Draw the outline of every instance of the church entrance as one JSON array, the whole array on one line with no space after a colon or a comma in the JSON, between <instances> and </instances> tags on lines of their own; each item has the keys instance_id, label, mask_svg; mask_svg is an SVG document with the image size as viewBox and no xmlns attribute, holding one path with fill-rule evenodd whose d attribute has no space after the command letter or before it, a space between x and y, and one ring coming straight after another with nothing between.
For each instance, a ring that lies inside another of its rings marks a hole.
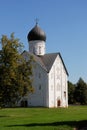
<instances>
[{"instance_id":1,"label":"church entrance","mask_svg":"<svg viewBox=\"0 0 87 130\"><path fill-rule=\"evenodd\" d=\"M22 99L21 103L21 107L28 107L28 103L27 100L23 101Z\"/></svg>"},{"instance_id":2,"label":"church entrance","mask_svg":"<svg viewBox=\"0 0 87 130\"><path fill-rule=\"evenodd\" d=\"M61 101L59 100L57 100L57 105L58 107L61 106Z\"/></svg>"}]
</instances>

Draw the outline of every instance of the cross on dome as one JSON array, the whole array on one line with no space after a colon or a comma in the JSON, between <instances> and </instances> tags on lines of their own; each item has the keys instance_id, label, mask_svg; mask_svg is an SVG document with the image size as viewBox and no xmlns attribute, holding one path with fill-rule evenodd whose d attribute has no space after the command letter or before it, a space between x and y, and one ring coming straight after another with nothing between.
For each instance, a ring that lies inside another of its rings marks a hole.
<instances>
[{"instance_id":1,"label":"cross on dome","mask_svg":"<svg viewBox=\"0 0 87 130\"><path fill-rule=\"evenodd\" d=\"M38 18L35 19L35 20L37 26L39 19Z\"/></svg>"}]
</instances>

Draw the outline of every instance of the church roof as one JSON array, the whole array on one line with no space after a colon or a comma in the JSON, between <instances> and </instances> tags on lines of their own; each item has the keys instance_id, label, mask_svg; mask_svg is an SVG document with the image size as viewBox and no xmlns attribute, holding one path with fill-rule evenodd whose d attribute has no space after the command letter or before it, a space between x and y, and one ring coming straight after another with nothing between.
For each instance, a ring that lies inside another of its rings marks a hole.
<instances>
[{"instance_id":1,"label":"church roof","mask_svg":"<svg viewBox=\"0 0 87 130\"><path fill-rule=\"evenodd\" d=\"M36 24L34 28L32 28L30 32L29 32L27 37L28 39L28 41L39 40L46 41L46 35L44 31Z\"/></svg>"},{"instance_id":2,"label":"church roof","mask_svg":"<svg viewBox=\"0 0 87 130\"><path fill-rule=\"evenodd\" d=\"M64 67L67 75L68 75L68 72L66 68L60 53L49 53L42 56L37 56L26 51L24 51L24 52L33 56L35 61L41 65L41 67L43 67L46 72L49 73L49 71L50 71L53 64L57 56L59 55L59 57L60 57Z\"/></svg>"},{"instance_id":3,"label":"church roof","mask_svg":"<svg viewBox=\"0 0 87 130\"><path fill-rule=\"evenodd\" d=\"M48 53L50 54L46 54L40 57L39 57L44 64L45 68L46 66L47 72L49 72L56 58L57 54L58 53Z\"/></svg>"}]
</instances>

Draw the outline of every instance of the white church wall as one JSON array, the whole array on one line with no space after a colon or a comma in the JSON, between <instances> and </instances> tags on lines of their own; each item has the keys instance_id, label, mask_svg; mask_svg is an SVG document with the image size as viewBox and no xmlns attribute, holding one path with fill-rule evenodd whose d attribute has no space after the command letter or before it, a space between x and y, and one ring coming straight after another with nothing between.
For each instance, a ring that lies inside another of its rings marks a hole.
<instances>
[{"instance_id":1,"label":"white church wall","mask_svg":"<svg viewBox=\"0 0 87 130\"><path fill-rule=\"evenodd\" d=\"M64 66L63 65L61 60L61 85L62 91L61 96L62 100L61 98L62 101L61 104L63 107L67 107L68 105L68 93L67 88L68 90L67 81L67 77Z\"/></svg>"},{"instance_id":2,"label":"white church wall","mask_svg":"<svg viewBox=\"0 0 87 130\"><path fill-rule=\"evenodd\" d=\"M59 83L60 85L60 78L59 80L60 77L58 73L59 68L58 70L59 61L58 56L55 60L55 61L50 71L49 76L49 107L57 107L57 99L60 98L61 94L60 88Z\"/></svg>"},{"instance_id":3,"label":"white church wall","mask_svg":"<svg viewBox=\"0 0 87 130\"><path fill-rule=\"evenodd\" d=\"M67 76L65 70L65 69L59 56L58 54L57 58L56 58L54 63L49 73L49 107L63 107L67 106ZM66 94L66 98L65 96Z\"/></svg>"},{"instance_id":4,"label":"white church wall","mask_svg":"<svg viewBox=\"0 0 87 130\"><path fill-rule=\"evenodd\" d=\"M48 82L48 77L46 71L44 71L44 70L38 63L37 65L36 63L35 68L33 71L33 81L34 93L33 94L29 94L28 102L29 106L48 106L48 100L47 102L48 97L47 92L49 91L47 90L48 86L47 88Z\"/></svg>"},{"instance_id":5,"label":"white church wall","mask_svg":"<svg viewBox=\"0 0 87 130\"><path fill-rule=\"evenodd\" d=\"M54 72L52 68L51 71L49 72L49 84L48 85L49 85L49 107L54 107ZM53 68L53 67L52 67Z\"/></svg>"}]
</instances>

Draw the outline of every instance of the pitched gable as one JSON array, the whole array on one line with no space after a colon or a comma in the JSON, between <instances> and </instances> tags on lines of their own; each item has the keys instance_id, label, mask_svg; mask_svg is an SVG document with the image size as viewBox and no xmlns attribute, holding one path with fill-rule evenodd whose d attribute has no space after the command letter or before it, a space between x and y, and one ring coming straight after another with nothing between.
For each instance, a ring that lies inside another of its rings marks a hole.
<instances>
[{"instance_id":1,"label":"pitched gable","mask_svg":"<svg viewBox=\"0 0 87 130\"><path fill-rule=\"evenodd\" d=\"M43 56L39 57L44 64L45 68L46 67L48 74L50 70L58 54L56 53L48 53L50 54L46 54Z\"/></svg>"},{"instance_id":2,"label":"pitched gable","mask_svg":"<svg viewBox=\"0 0 87 130\"><path fill-rule=\"evenodd\" d=\"M45 72L46 70L48 74L57 56L59 55L60 58L62 62L65 69L67 76L68 74L68 72L66 68L60 53L49 53L42 56L37 56L33 54L26 51L22 52L25 53L27 57L30 55L32 55L35 61L39 64L40 64L40 65L44 70L45 68Z\"/></svg>"}]
</instances>

